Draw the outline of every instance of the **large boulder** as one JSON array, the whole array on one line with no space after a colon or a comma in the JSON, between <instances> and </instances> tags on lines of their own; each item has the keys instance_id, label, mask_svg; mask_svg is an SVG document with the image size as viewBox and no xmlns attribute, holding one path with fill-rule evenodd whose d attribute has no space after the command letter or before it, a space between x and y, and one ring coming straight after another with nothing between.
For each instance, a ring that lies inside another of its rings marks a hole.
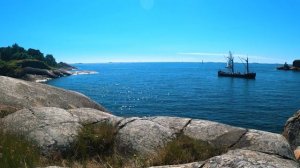
<instances>
[{"instance_id":1,"label":"large boulder","mask_svg":"<svg viewBox=\"0 0 300 168\"><path fill-rule=\"evenodd\" d=\"M250 129L241 138L232 148L235 149L244 149L261 152L280 156L284 158L295 159L293 153L289 144L285 138L282 135L268 132L264 131L254 130Z\"/></svg>"},{"instance_id":2,"label":"large boulder","mask_svg":"<svg viewBox=\"0 0 300 168\"><path fill-rule=\"evenodd\" d=\"M295 168L299 167L298 163L293 160L285 159L276 155L266 154L268 153L263 153L255 151L238 149L236 150L232 150L225 154L208 159L204 164L199 167L204 168L223 168L221 167L228 168L279 168Z\"/></svg>"},{"instance_id":3,"label":"large boulder","mask_svg":"<svg viewBox=\"0 0 300 168\"><path fill-rule=\"evenodd\" d=\"M129 118L121 121L118 132L116 136L116 141L117 149L124 155L131 155L136 154L145 155L154 154L158 149L162 147L174 137L174 132L170 129L149 120L135 117L136 118Z\"/></svg>"},{"instance_id":4,"label":"large boulder","mask_svg":"<svg viewBox=\"0 0 300 168\"><path fill-rule=\"evenodd\" d=\"M0 107L12 107L17 110L24 108L41 107L57 107L65 109L79 108L81 107L92 108L97 109L103 111L107 111L103 107L82 94L73 91L69 91L50 86L48 85L25 81L17 79L4 76L0 76Z\"/></svg>"},{"instance_id":5,"label":"large boulder","mask_svg":"<svg viewBox=\"0 0 300 168\"><path fill-rule=\"evenodd\" d=\"M118 117L106 112L100 111L95 109L87 108L78 108L76 109L71 109L67 111L71 113L71 114L76 115L79 119L80 124L85 125L96 123L102 123L100 122L110 123L115 126L123 119L122 117Z\"/></svg>"},{"instance_id":6,"label":"large boulder","mask_svg":"<svg viewBox=\"0 0 300 168\"><path fill-rule=\"evenodd\" d=\"M79 117L75 116L63 109L52 107L43 107L41 108L37 108L25 109L21 110L9 115L2 119L2 125L3 129L7 132L13 133L17 135L23 136L27 139L34 142L41 150L43 154L48 155L52 151L65 151L74 140L76 137L81 127L79 123Z\"/></svg>"},{"instance_id":7,"label":"large boulder","mask_svg":"<svg viewBox=\"0 0 300 168\"><path fill-rule=\"evenodd\" d=\"M187 125L183 131L184 135L186 135L194 139L198 139L203 141L207 141L216 146L217 147L223 147L228 148L232 146L245 134L247 130L246 129L232 126L215 122L204 120L200 120L197 119L193 120Z\"/></svg>"},{"instance_id":8,"label":"large boulder","mask_svg":"<svg viewBox=\"0 0 300 168\"><path fill-rule=\"evenodd\" d=\"M293 115L293 116L288 119L285 125L283 134L286 138L290 144L292 148L292 149L296 149L299 145L300 147L300 110Z\"/></svg>"},{"instance_id":9,"label":"large boulder","mask_svg":"<svg viewBox=\"0 0 300 168\"><path fill-rule=\"evenodd\" d=\"M182 133L183 129L190 123L192 119L188 118L173 117L163 116L159 116L155 117L149 118L152 121L157 123L167 128L169 128L173 130L174 132L178 133Z\"/></svg>"},{"instance_id":10,"label":"large boulder","mask_svg":"<svg viewBox=\"0 0 300 168\"><path fill-rule=\"evenodd\" d=\"M59 152L63 152L67 150L77 137L79 131L83 125L94 124L109 122L116 124L122 119L108 113L93 109L85 108L74 109L67 111L66 110L54 107L36 107L38 108L23 109L11 114L0 120L3 129L7 132L22 136L31 141L35 142L41 150L44 155L49 155L53 151Z\"/></svg>"}]
</instances>

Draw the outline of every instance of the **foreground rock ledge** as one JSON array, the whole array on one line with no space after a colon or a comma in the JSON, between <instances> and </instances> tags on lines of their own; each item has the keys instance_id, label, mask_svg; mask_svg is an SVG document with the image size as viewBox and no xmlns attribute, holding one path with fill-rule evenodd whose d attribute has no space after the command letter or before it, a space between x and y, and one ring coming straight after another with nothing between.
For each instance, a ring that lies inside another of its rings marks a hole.
<instances>
[{"instance_id":1,"label":"foreground rock ledge","mask_svg":"<svg viewBox=\"0 0 300 168\"><path fill-rule=\"evenodd\" d=\"M179 167L194 167L200 164L204 167L276 167L297 167L298 163L294 161L294 157L289 144L282 135L256 130L248 130L219 123L203 120L195 120L187 118L169 117L149 117L141 118L137 117L127 118L118 117L108 113L94 109L88 108L82 108L67 110L54 107L40 107L20 110L2 119L3 128L7 131L23 135L28 139L37 143L44 155L49 155L53 152L63 152L69 148L71 143L76 139L78 132L84 125L101 123L106 122L112 123L117 128L116 137L116 144L119 152L127 156L136 154L139 155L151 155L170 141L176 137L179 133L184 134L193 138L207 141L213 145L217 146L221 144L226 145L231 151L222 155L214 157L204 162L191 163L186 165L179 165ZM211 126L211 130L207 129ZM217 143L218 139L221 142Z\"/></svg>"},{"instance_id":2,"label":"foreground rock ledge","mask_svg":"<svg viewBox=\"0 0 300 168\"><path fill-rule=\"evenodd\" d=\"M236 150L232 150L225 154L211 158L204 162L198 162L186 164L178 165L170 165L162 166L150 167L153 168L295 168L299 167L298 163L292 160L284 159L275 155L272 155L254 151L248 150L243 150L240 149Z\"/></svg>"},{"instance_id":3,"label":"foreground rock ledge","mask_svg":"<svg viewBox=\"0 0 300 168\"><path fill-rule=\"evenodd\" d=\"M15 110L13 111L19 110L23 108L42 107L57 107L65 109L79 108L84 107L97 109L103 111L107 111L103 107L90 99L84 95L77 92L61 89L44 84L29 82L9 77L4 76L0 76L0 110Z\"/></svg>"}]
</instances>

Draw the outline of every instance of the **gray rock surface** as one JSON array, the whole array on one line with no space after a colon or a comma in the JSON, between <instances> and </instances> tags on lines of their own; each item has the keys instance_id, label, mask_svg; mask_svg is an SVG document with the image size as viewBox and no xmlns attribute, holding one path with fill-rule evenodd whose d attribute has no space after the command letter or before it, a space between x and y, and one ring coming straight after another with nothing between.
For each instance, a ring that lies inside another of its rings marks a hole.
<instances>
[{"instance_id":1,"label":"gray rock surface","mask_svg":"<svg viewBox=\"0 0 300 168\"><path fill-rule=\"evenodd\" d=\"M204 160L203 162L196 162L184 164L176 165L171 165L157 166L149 167L152 168L199 168L204 164Z\"/></svg>"},{"instance_id":2,"label":"gray rock surface","mask_svg":"<svg viewBox=\"0 0 300 168\"><path fill-rule=\"evenodd\" d=\"M54 73L53 72L53 71L45 69L34 68L30 67L26 67L22 69L24 70L22 71L26 74L29 74L42 75L46 76L50 78L58 78L59 76Z\"/></svg>"},{"instance_id":3,"label":"gray rock surface","mask_svg":"<svg viewBox=\"0 0 300 168\"><path fill-rule=\"evenodd\" d=\"M50 152L54 150L63 151L69 147L70 143L72 143L75 139L78 134L78 132L82 126L79 123L78 117L70 113L63 109L52 107L44 107L40 108L36 108L26 109L21 110L9 115L2 119L2 122L4 130L10 132L23 136L37 144L37 146L41 148L42 152L46 155Z\"/></svg>"},{"instance_id":4,"label":"gray rock surface","mask_svg":"<svg viewBox=\"0 0 300 168\"><path fill-rule=\"evenodd\" d=\"M167 128L169 128L173 130L174 132L179 133L191 122L191 119L189 118L172 117L163 116L157 116L159 117L154 117L150 120L157 123Z\"/></svg>"},{"instance_id":5,"label":"gray rock surface","mask_svg":"<svg viewBox=\"0 0 300 168\"><path fill-rule=\"evenodd\" d=\"M57 107L65 109L68 109L84 107L97 109L103 111L107 111L103 107L82 94L73 91L69 91L62 89L43 84L29 82L13 78L2 76L0 76L0 107L3 106L13 107L17 110L24 108L41 107L45 106L46 107Z\"/></svg>"},{"instance_id":6,"label":"gray rock surface","mask_svg":"<svg viewBox=\"0 0 300 168\"><path fill-rule=\"evenodd\" d=\"M283 134L290 144L292 148L292 149L296 149L299 145L300 147L300 110L293 115L293 116L288 119L285 125Z\"/></svg>"},{"instance_id":7,"label":"gray rock surface","mask_svg":"<svg viewBox=\"0 0 300 168\"><path fill-rule=\"evenodd\" d=\"M295 159L294 155L291 150L291 148L289 144L285 138L282 135L268 132L264 131L254 130L250 129L233 147L233 148L244 149L266 153L272 154L274 155L278 155L282 157L291 159Z\"/></svg>"},{"instance_id":8,"label":"gray rock surface","mask_svg":"<svg viewBox=\"0 0 300 168\"><path fill-rule=\"evenodd\" d=\"M197 139L204 141L207 141L218 147L230 147L236 143L246 131L246 129L231 126L224 124L219 123L205 120L199 120L193 119L185 128L183 131L184 135L186 135L192 138Z\"/></svg>"},{"instance_id":9,"label":"gray rock surface","mask_svg":"<svg viewBox=\"0 0 300 168\"><path fill-rule=\"evenodd\" d=\"M156 150L162 147L174 137L174 133L172 130L152 121L146 119L134 118L129 118L122 121L119 125L119 130L116 136L116 144L119 151L125 155L130 154L139 154L143 155L154 154Z\"/></svg>"},{"instance_id":10,"label":"gray rock surface","mask_svg":"<svg viewBox=\"0 0 300 168\"><path fill-rule=\"evenodd\" d=\"M84 125L96 123L107 122L112 124L116 126L123 118L122 117L118 117L106 112L100 111L95 109L87 108L78 108L76 109L71 109L67 111L71 113L72 114L78 116L80 125L81 124Z\"/></svg>"},{"instance_id":11,"label":"gray rock surface","mask_svg":"<svg viewBox=\"0 0 300 168\"><path fill-rule=\"evenodd\" d=\"M296 162L292 160L284 159L275 155L268 154L255 151L238 149L236 150L232 150L225 154L208 159L205 163L201 168L297 168L300 166Z\"/></svg>"}]
</instances>

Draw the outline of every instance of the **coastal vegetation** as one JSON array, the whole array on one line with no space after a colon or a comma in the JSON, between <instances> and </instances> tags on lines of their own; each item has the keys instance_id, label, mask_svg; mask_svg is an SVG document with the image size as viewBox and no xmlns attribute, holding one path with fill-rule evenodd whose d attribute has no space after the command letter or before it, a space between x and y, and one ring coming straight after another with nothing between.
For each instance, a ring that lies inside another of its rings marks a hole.
<instances>
[{"instance_id":1,"label":"coastal vegetation","mask_svg":"<svg viewBox=\"0 0 300 168\"><path fill-rule=\"evenodd\" d=\"M13 44L12 46L5 47L1 47L0 50L0 75L8 76L17 78L21 78L25 76L27 73L25 68L29 67L37 69L48 70L53 70L59 68L63 68L67 67L69 68L70 66L66 64L61 62L57 64L56 60L53 55L49 54L43 54L40 50L36 49L31 49L33 48L26 49L22 47L17 44Z\"/></svg>"},{"instance_id":2,"label":"coastal vegetation","mask_svg":"<svg viewBox=\"0 0 300 168\"><path fill-rule=\"evenodd\" d=\"M226 152L226 149L220 148L222 147L217 148L208 143L208 142L191 138L185 135L179 135L178 137L170 142L163 148L159 150L158 155L154 157L152 165L172 165L201 161L205 160L214 156L219 155Z\"/></svg>"}]
</instances>

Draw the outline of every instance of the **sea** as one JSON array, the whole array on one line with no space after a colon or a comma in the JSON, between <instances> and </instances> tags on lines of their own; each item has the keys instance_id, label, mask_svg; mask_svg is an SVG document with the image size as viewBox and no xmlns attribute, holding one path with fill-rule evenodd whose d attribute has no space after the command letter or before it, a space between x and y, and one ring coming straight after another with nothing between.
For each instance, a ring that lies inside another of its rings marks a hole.
<instances>
[{"instance_id":1,"label":"sea","mask_svg":"<svg viewBox=\"0 0 300 168\"><path fill-rule=\"evenodd\" d=\"M80 70L89 70L99 72L95 74L77 75L55 79L48 82L51 85L79 92L86 95L103 106L112 113L116 115L126 117L137 116L141 117L148 116L169 116L184 117L209 120L246 128L263 130L277 133L281 133L288 118L292 116L296 111L300 109L300 72L286 71L282 71L276 70L277 64L250 64L250 70L257 73L256 80L251 80L235 78L221 77L217 77L217 71L225 67L225 63L203 63L111 63L89 64L73 64ZM236 71L244 72L245 68L243 64L236 64Z\"/></svg>"}]
</instances>

